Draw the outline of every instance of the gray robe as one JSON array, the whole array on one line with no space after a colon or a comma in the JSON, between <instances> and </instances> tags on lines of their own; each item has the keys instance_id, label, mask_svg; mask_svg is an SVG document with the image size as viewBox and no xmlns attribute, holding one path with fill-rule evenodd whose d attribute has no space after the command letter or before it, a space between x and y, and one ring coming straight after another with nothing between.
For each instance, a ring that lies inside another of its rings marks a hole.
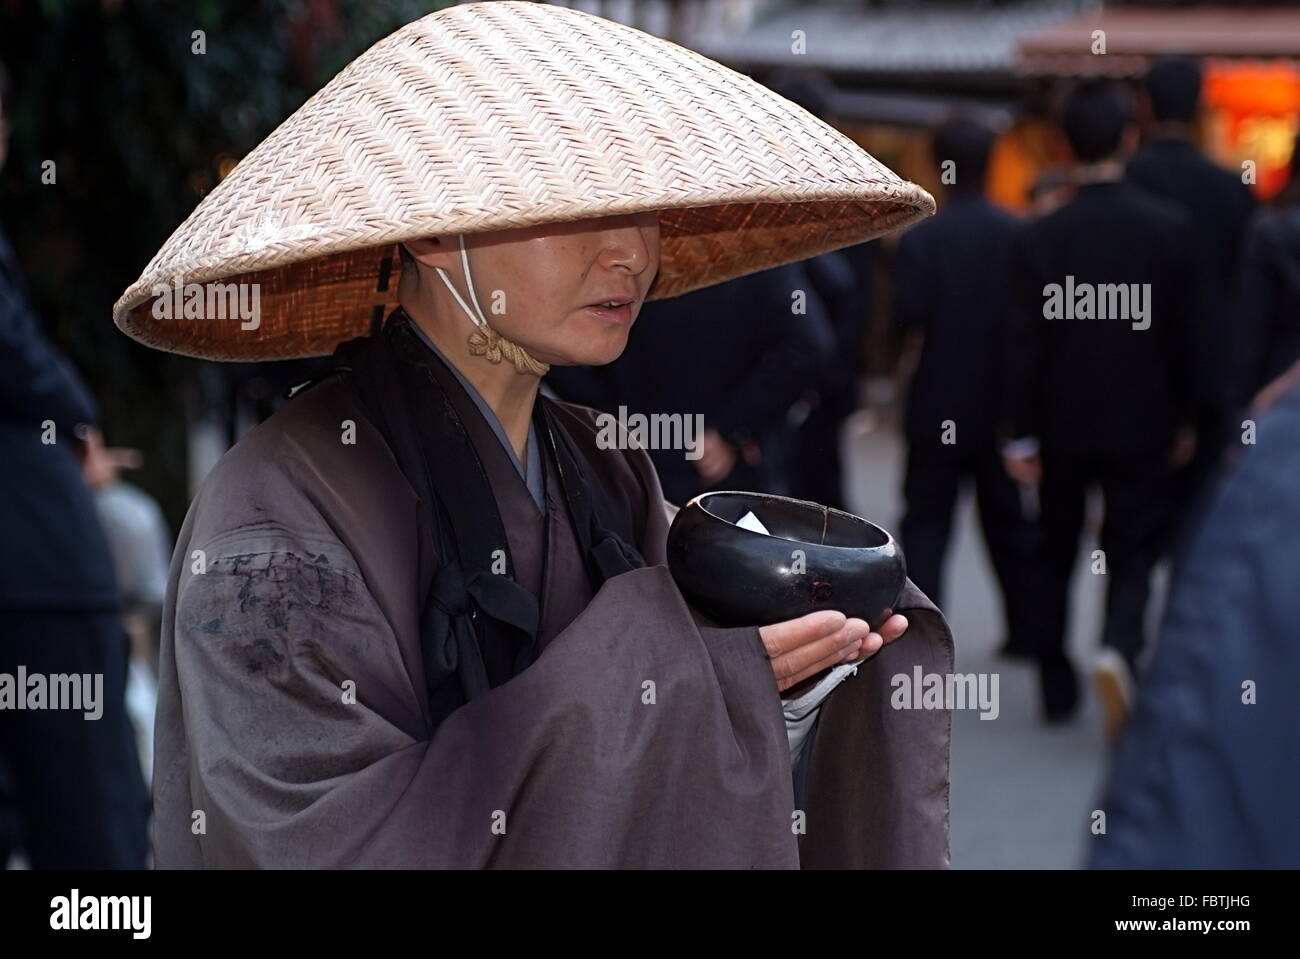
<instances>
[{"instance_id":1,"label":"gray robe","mask_svg":"<svg viewBox=\"0 0 1300 959\"><path fill-rule=\"evenodd\" d=\"M612 578L592 597L549 461L546 517L536 513L521 480L481 416L460 410L492 479L520 582L541 595L541 656L530 667L430 728L418 627L416 499L394 459L338 376L308 390L234 446L202 485L178 537L164 613L154 769L155 853L157 867L650 867L947 866L949 712L891 710L889 677L921 663L928 673L952 670L952 640L941 615L910 582L900 607L912 621L908 633L867 662L825 701L812 749L806 810L796 814L781 700L757 628L710 628L686 605L662 562L670 513L646 453L597 450L594 413L576 406L561 410L584 458L620 495L647 567Z\"/></svg>"}]
</instances>

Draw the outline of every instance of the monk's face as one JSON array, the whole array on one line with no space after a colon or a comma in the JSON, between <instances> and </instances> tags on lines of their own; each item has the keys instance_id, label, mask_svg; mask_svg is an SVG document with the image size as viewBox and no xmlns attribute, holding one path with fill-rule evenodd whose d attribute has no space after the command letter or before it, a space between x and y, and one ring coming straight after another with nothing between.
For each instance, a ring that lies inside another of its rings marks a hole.
<instances>
[{"instance_id":1,"label":"monk's face","mask_svg":"<svg viewBox=\"0 0 1300 959\"><path fill-rule=\"evenodd\" d=\"M626 346L628 335L659 268L660 231L657 213L640 213L479 234L465 237L475 292L485 318L503 336L526 348L535 359L554 365L604 365L618 358ZM460 293L466 295L456 237L443 237L438 245L441 249L430 260L444 265Z\"/></svg>"}]
</instances>

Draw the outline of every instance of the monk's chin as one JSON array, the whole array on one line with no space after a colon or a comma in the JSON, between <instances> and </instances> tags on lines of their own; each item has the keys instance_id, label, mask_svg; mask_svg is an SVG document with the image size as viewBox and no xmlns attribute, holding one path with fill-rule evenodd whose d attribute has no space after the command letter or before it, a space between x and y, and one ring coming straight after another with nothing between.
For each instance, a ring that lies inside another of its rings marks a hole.
<instances>
[{"instance_id":1,"label":"monk's chin","mask_svg":"<svg viewBox=\"0 0 1300 959\"><path fill-rule=\"evenodd\" d=\"M563 366L602 366L613 362L621 356L627 346L627 337L625 333L617 336L601 335L592 335L572 344L563 351L563 355L554 360L549 361L552 365Z\"/></svg>"},{"instance_id":2,"label":"monk's chin","mask_svg":"<svg viewBox=\"0 0 1300 959\"><path fill-rule=\"evenodd\" d=\"M549 362L551 366L560 367L598 367L608 365L618 359L619 353L612 356L604 356L596 358L580 358L568 357Z\"/></svg>"}]
</instances>

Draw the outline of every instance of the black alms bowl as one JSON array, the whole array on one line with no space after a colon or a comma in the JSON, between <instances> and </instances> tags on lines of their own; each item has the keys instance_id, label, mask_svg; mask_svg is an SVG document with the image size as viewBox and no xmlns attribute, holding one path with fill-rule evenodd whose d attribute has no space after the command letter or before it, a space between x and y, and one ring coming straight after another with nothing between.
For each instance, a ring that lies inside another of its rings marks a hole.
<instances>
[{"instance_id":1,"label":"black alms bowl","mask_svg":"<svg viewBox=\"0 0 1300 959\"><path fill-rule=\"evenodd\" d=\"M832 609L866 620L874 630L893 612L907 577L902 551L888 532L854 515L810 502L767 494L725 491L698 495L677 513L667 537L667 555L670 571L687 600L722 626L766 625L795 618L814 611ZM734 525L751 510L772 535L766 535Z\"/></svg>"}]
</instances>

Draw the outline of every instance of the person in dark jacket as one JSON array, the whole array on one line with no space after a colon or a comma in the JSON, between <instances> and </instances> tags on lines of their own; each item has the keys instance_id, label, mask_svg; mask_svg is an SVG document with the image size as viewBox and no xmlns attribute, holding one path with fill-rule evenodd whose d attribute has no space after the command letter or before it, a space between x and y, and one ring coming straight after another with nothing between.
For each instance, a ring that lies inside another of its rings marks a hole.
<instances>
[{"instance_id":1,"label":"person in dark jacket","mask_svg":"<svg viewBox=\"0 0 1300 959\"><path fill-rule=\"evenodd\" d=\"M1088 862L1094 868L1159 869L1179 868L1300 869L1300 765L1300 724L1296 723L1293 691L1300 682L1300 644L1295 643L1294 624L1300 615L1300 592L1295 587L1295 570L1300 567L1300 498L1296 494L1296 476L1300 474L1300 367L1262 394L1251 414L1258 419L1258 441L1210 492L1209 508L1177 570L1155 655L1145 675L1133 719L1122 736L1099 808L1106 813L1106 832L1093 836Z\"/></svg>"},{"instance_id":2,"label":"person in dark jacket","mask_svg":"<svg viewBox=\"0 0 1300 959\"><path fill-rule=\"evenodd\" d=\"M898 318L920 349L904 421L908 452L904 490L906 511L899 529L911 576L930 597L941 595L941 574L960 485L973 483L986 545L1002 592L1007 635L1004 654L1033 656L1033 638L1024 617L1029 569L1037 543L1036 525L1025 515L1018 490L1003 468L997 433L1003 372L1004 337L1009 305L1009 251L1020 221L990 204L982 194L993 132L973 119L955 116L937 130L932 151L948 190L939 214L903 235L896 260Z\"/></svg>"},{"instance_id":3,"label":"person in dark jacket","mask_svg":"<svg viewBox=\"0 0 1300 959\"><path fill-rule=\"evenodd\" d=\"M843 423L856 410L860 344L870 315L871 282L868 244L813 257L803 263L816 298L823 304L831 338L828 357L821 369L818 385L807 393L805 403L796 405L796 412L806 413L800 421L792 423L793 436L787 468L791 496L848 511L843 463L840 448Z\"/></svg>"},{"instance_id":4,"label":"person in dark jacket","mask_svg":"<svg viewBox=\"0 0 1300 959\"><path fill-rule=\"evenodd\" d=\"M1256 393L1300 360L1300 136L1297 136L1291 162L1292 172L1288 183L1275 199L1275 207L1261 213L1251 225L1243 258L1237 328L1234 340L1234 391L1231 398L1235 407L1246 405Z\"/></svg>"},{"instance_id":5,"label":"person in dark jacket","mask_svg":"<svg viewBox=\"0 0 1300 959\"><path fill-rule=\"evenodd\" d=\"M1239 174L1223 169L1204 157L1195 144L1195 125L1200 105L1202 79L1199 63L1188 56L1163 57L1149 70L1145 84L1152 122L1147 141L1128 163L1127 176L1142 188L1173 203L1188 216L1194 229L1187 239L1195 244L1203 280L1204 305L1199 315L1207 327L1199 333L1196 367L1204 398L1196 418L1198 441L1192 460L1182 474L1184 503L1190 502L1217 465L1230 427L1233 401L1230 371L1222 362L1223 352L1238 335L1239 325L1235 312L1237 278L1246 229L1254 207L1253 195Z\"/></svg>"},{"instance_id":6,"label":"person in dark jacket","mask_svg":"<svg viewBox=\"0 0 1300 959\"><path fill-rule=\"evenodd\" d=\"M704 429L698 450L649 449L667 500L680 505L705 490L727 488L786 494L789 485L780 464L791 442L786 417L792 405L820 382L820 371L830 353L832 337L822 306L801 264L789 264L667 300L647 302L631 331L626 351L615 362L603 367L553 367L546 382L561 398L616 415L622 406L628 414L702 416Z\"/></svg>"},{"instance_id":7,"label":"person in dark jacket","mask_svg":"<svg viewBox=\"0 0 1300 959\"><path fill-rule=\"evenodd\" d=\"M83 442L97 442L95 402L69 362L49 344L30 308L14 251L0 231L0 462L0 527L5 533L0 552L0 778L9 810L6 829L0 833L0 865L19 847L33 868L139 868L146 865L148 798L125 703L128 639L120 624L112 561L79 460ZM54 698L57 684L70 695L75 687L80 708L69 708L69 697ZM0 129L8 100L0 81Z\"/></svg>"},{"instance_id":8,"label":"person in dark jacket","mask_svg":"<svg viewBox=\"0 0 1300 959\"><path fill-rule=\"evenodd\" d=\"M1106 614L1101 649L1094 671L1109 730L1115 733L1125 720L1141 651L1152 569L1165 550L1172 525L1175 472L1189 460L1196 440L1192 428L1198 409L1194 345L1203 295L1197 287L1197 259L1186 239L1194 227L1180 210L1123 179L1123 159L1136 136L1126 95L1115 83L1098 82L1080 85L1065 104L1064 128L1077 160L1077 197L1023 230L1013 249L1016 302L1008 384L1009 443L1003 450L1009 473L1023 485L1039 484L1043 538L1035 618L1039 625L1043 704L1047 719L1068 719L1078 700L1076 677L1065 651L1069 590L1090 487L1099 484L1106 507L1099 552L1091 557L1091 571L1107 576Z\"/></svg>"}]
</instances>

